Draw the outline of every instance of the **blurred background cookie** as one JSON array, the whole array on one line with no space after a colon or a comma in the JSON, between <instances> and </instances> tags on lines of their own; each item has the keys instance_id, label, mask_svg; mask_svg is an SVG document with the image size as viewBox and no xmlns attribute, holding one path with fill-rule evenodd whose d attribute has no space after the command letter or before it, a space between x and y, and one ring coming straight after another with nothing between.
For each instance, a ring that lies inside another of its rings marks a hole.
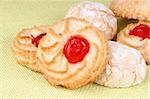
<instances>
[{"instance_id":1,"label":"blurred background cookie","mask_svg":"<svg viewBox=\"0 0 150 99\"><path fill-rule=\"evenodd\" d=\"M104 72L103 73L96 82L97 83L101 85L107 86L110 87L127 87L132 86L138 84L140 84L144 79L146 75L147 71L147 69L145 61L140 53L135 49L129 47L117 42L109 41L109 53L108 55L109 61Z\"/></svg>"},{"instance_id":2,"label":"blurred background cookie","mask_svg":"<svg viewBox=\"0 0 150 99\"><path fill-rule=\"evenodd\" d=\"M79 3L70 8L70 9L67 13L65 17L65 18L70 17L74 17L84 19L89 22L95 26L104 33L104 34L108 40L109 40L113 39L116 34L117 30L117 21L113 12L108 8L102 4L101 3L93 2L85 1L80 3Z\"/></svg>"},{"instance_id":3,"label":"blurred background cookie","mask_svg":"<svg viewBox=\"0 0 150 99\"><path fill-rule=\"evenodd\" d=\"M27 29L23 29L20 33L19 32L16 36L13 42L12 46L12 50L19 64L21 64L27 67L32 70L37 71L41 72L40 71L38 65L36 64L37 56L36 54L38 45L43 36L45 36L49 29L49 27L47 26L41 25L43 26L34 26L33 28Z\"/></svg>"},{"instance_id":4,"label":"blurred background cookie","mask_svg":"<svg viewBox=\"0 0 150 99\"><path fill-rule=\"evenodd\" d=\"M136 49L140 51L142 54L148 65L149 63L150 65L150 22L141 22L137 23L132 23L130 24L125 28L121 31L120 32L117 37L117 41L127 45Z\"/></svg>"},{"instance_id":5,"label":"blurred background cookie","mask_svg":"<svg viewBox=\"0 0 150 99\"><path fill-rule=\"evenodd\" d=\"M111 8L117 17L118 16L126 18L131 19L145 20L150 21L150 0L112 0Z\"/></svg>"},{"instance_id":6,"label":"blurred background cookie","mask_svg":"<svg viewBox=\"0 0 150 99\"><path fill-rule=\"evenodd\" d=\"M75 18L69 18L62 20L55 23L51 26L52 29L41 41L38 48L38 62L39 66L45 77L49 82L50 84L55 85L60 85L66 87L70 89L78 88L96 80L96 79L103 71L107 62L107 41L103 34L98 29L94 27L90 24L83 20Z\"/></svg>"}]
</instances>

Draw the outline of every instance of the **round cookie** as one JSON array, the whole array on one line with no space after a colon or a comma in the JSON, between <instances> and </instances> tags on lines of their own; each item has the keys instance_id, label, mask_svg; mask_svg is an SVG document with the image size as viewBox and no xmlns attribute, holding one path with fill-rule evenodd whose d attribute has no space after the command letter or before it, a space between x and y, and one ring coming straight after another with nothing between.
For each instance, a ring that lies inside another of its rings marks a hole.
<instances>
[{"instance_id":1,"label":"round cookie","mask_svg":"<svg viewBox=\"0 0 150 99\"><path fill-rule=\"evenodd\" d=\"M138 84L140 84L144 79L146 75L147 71L147 67L145 62L141 54L137 50L121 44L121 43L111 41L110 40L108 44L109 46L109 53L108 57L109 61L104 72L103 73L96 82L97 83L101 85L103 85L109 87L127 87L132 86Z\"/></svg>"},{"instance_id":2,"label":"round cookie","mask_svg":"<svg viewBox=\"0 0 150 99\"><path fill-rule=\"evenodd\" d=\"M107 62L107 41L103 34L96 28L92 26L84 20L75 18L68 18L59 21L55 23L51 26L51 30L49 32L41 41L39 45L37 55L38 53L38 62L39 66L45 77L49 82L50 84L55 85L60 85L70 89L73 89L78 88L96 80L96 79L103 71Z\"/></svg>"},{"instance_id":3,"label":"round cookie","mask_svg":"<svg viewBox=\"0 0 150 99\"><path fill-rule=\"evenodd\" d=\"M49 29L49 27L47 26L42 25L40 26L34 26L33 28L27 29L23 29L20 33L19 32L16 36L13 42L12 46L12 50L19 64L25 65L27 67L32 70L40 72L40 70L37 64L36 65L37 56L36 54L38 45L40 40L43 36L45 36Z\"/></svg>"},{"instance_id":4,"label":"round cookie","mask_svg":"<svg viewBox=\"0 0 150 99\"><path fill-rule=\"evenodd\" d=\"M117 21L113 12L105 6L103 4L94 2L85 1L83 2L82 2L73 6L67 13L65 17L65 18L70 17L74 17L84 19L89 22L103 32L107 39L109 40L113 39L116 34L117 28Z\"/></svg>"},{"instance_id":5,"label":"round cookie","mask_svg":"<svg viewBox=\"0 0 150 99\"><path fill-rule=\"evenodd\" d=\"M117 41L127 45L136 49L140 51L144 58L148 65L149 63L150 65L150 22L141 22L137 23L133 23L129 24L126 28L121 31L120 32L117 36Z\"/></svg>"},{"instance_id":6,"label":"round cookie","mask_svg":"<svg viewBox=\"0 0 150 99\"><path fill-rule=\"evenodd\" d=\"M145 20L150 21L150 0L112 0L111 8L115 14L115 15L126 18L131 19Z\"/></svg>"}]
</instances>

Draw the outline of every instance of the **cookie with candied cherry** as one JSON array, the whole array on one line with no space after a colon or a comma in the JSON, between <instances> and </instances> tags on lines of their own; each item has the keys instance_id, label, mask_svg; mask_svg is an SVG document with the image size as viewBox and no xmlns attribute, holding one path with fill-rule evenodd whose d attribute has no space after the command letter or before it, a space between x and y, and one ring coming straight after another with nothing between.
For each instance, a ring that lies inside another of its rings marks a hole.
<instances>
[{"instance_id":1,"label":"cookie with candied cherry","mask_svg":"<svg viewBox=\"0 0 150 99\"><path fill-rule=\"evenodd\" d=\"M37 71L41 72L40 71L40 70L37 64L36 65L37 55L36 55L38 44L39 46L39 43L43 36L45 36L49 29L49 26L42 25L40 26L34 26L33 28L27 29L23 29L20 33L19 32L16 36L13 42L12 46L12 50L19 64L21 64L27 67L32 70Z\"/></svg>"},{"instance_id":2,"label":"cookie with candied cherry","mask_svg":"<svg viewBox=\"0 0 150 99\"><path fill-rule=\"evenodd\" d=\"M103 34L103 33L96 28L92 26L84 20L79 19L75 18L69 18L58 21L51 26L52 30L48 32L46 36L42 39L39 45L37 55L38 53L38 63L42 72L47 80L48 80L50 84L55 85L60 85L70 89L73 89L78 88L96 80L96 79L103 71L107 62L107 41Z\"/></svg>"},{"instance_id":3,"label":"cookie with candied cherry","mask_svg":"<svg viewBox=\"0 0 150 99\"><path fill-rule=\"evenodd\" d=\"M150 64L150 22L140 22L138 23L132 23L130 24L118 34L117 39L117 41L127 45L136 49L140 51L147 63L148 64Z\"/></svg>"}]
</instances>

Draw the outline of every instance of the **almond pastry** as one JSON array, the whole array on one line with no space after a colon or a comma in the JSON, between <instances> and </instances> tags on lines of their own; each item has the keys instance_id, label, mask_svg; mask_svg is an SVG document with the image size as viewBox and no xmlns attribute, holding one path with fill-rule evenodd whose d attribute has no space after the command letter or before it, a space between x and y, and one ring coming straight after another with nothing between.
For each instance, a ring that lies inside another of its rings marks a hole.
<instances>
[{"instance_id":1,"label":"almond pastry","mask_svg":"<svg viewBox=\"0 0 150 99\"><path fill-rule=\"evenodd\" d=\"M68 17L74 17L84 19L86 20L95 26L104 33L104 34L108 40L109 40L113 39L116 34L117 28L117 21L114 14L113 13L110 9L103 5L104 4L93 2L85 1L83 2L82 2L73 6L68 12L65 17L67 18Z\"/></svg>"},{"instance_id":2,"label":"almond pastry","mask_svg":"<svg viewBox=\"0 0 150 99\"><path fill-rule=\"evenodd\" d=\"M47 80L48 80L50 84L55 85L60 85L66 87L70 89L78 88L91 82L95 81L96 79L103 71L107 62L107 41L103 34L96 28L92 26L88 23L85 21L81 19L72 18L69 18L62 20L55 23L51 26L51 30L49 30L48 34L42 39L39 45L37 55L38 53L38 63L42 72Z\"/></svg>"},{"instance_id":3,"label":"almond pastry","mask_svg":"<svg viewBox=\"0 0 150 99\"><path fill-rule=\"evenodd\" d=\"M127 45L136 49L140 51L142 54L144 58L148 65L149 63L150 65L150 22L140 22L138 23L132 23L130 24L118 34L117 39L117 41Z\"/></svg>"},{"instance_id":4,"label":"almond pastry","mask_svg":"<svg viewBox=\"0 0 150 99\"><path fill-rule=\"evenodd\" d=\"M150 21L150 0L112 0L111 8L115 14L115 15L126 18L130 19L134 19L143 20Z\"/></svg>"},{"instance_id":5,"label":"almond pastry","mask_svg":"<svg viewBox=\"0 0 150 99\"><path fill-rule=\"evenodd\" d=\"M108 45L110 46L108 47L109 51L108 53L109 53L108 57L109 61L104 72L103 73L96 82L97 83L101 85L103 85L109 87L127 87L132 86L138 84L140 84L144 79L146 75L147 71L147 67L145 61L140 53L140 52L135 49L131 48L127 46L117 42L109 41Z\"/></svg>"},{"instance_id":6,"label":"almond pastry","mask_svg":"<svg viewBox=\"0 0 150 99\"><path fill-rule=\"evenodd\" d=\"M41 72L40 71L40 70L37 64L36 65L37 61L36 63L37 59L37 54L36 56L37 49L40 39L44 36L45 36L49 29L48 28L50 27L46 26L42 25L44 26L36 26L30 29L23 29L20 33L19 32L16 36L13 42L12 46L12 50L19 64L21 64L31 69L32 70Z\"/></svg>"}]
</instances>

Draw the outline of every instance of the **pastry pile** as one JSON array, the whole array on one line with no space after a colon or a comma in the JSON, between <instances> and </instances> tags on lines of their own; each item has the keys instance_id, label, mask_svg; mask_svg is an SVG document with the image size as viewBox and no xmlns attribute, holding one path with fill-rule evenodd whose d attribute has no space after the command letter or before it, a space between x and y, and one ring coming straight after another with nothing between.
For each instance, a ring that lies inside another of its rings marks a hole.
<instances>
[{"instance_id":1,"label":"pastry pile","mask_svg":"<svg viewBox=\"0 0 150 99\"><path fill-rule=\"evenodd\" d=\"M101 3L85 1L77 4L71 7L64 18L56 22L51 25L47 25L35 26L29 29L24 29L16 35L12 45L12 50L16 59L18 63L25 66L30 69L34 71L40 72L48 81L52 85L59 85L65 87L69 89L73 89L78 88L93 82L104 86L111 87L129 87L134 85L139 84L145 79L147 73L147 69L146 62L150 65L150 15L150 11L149 0L113 0L111 6L112 11ZM117 20L115 16L117 16L136 19L140 20L139 23L134 23L130 24L124 29L119 33L117 35ZM145 3L147 8L142 12ZM117 41L111 41L116 37L117 37ZM132 9L130 13L130 8L132 5ZM137 11L136 7L139 7Z\"/></svg>"}]
</instances>

